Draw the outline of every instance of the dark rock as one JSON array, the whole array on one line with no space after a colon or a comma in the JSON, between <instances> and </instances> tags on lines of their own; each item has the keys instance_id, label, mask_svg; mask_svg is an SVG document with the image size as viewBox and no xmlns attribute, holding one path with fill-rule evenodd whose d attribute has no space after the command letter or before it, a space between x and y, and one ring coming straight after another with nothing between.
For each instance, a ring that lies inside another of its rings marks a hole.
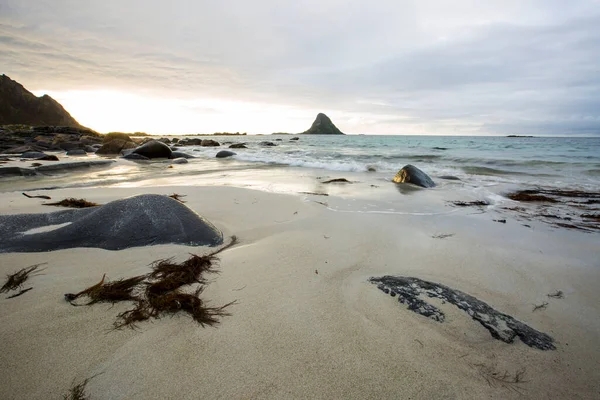
<instances>
[{"instance_id":1,"label":"dark rock","mask_svg":"<svg viewBox=\"0 0 600 400\"><path fill-rule=\"evenodd\" d=\"M119 155L122 151L126 149L135 148L135 144L131 141L127 141L116 139L108 142L102 145L96 152L96 154L103 155Z\"/></svg>"},{"instance_id":2,"label":"dark rock","mask_svg":"<svg viewBox=\"0 0 600 400\"><path fill-rule=\"evenodd\" d=\"M92 136L86 135L80 137L79 142L83 145L89 145L98 144L102 142L103 141L102 138L96 136Z\"/></svg>"},{"instance_id":3,"label":"dark rock","mask_svg":"<svg viewBox=\"0 0 600 400\"><path fill-rule=\"evenodd\" d=\"M59 158L55 155L45 155L45 156L38 158L37 158L34 160L41 161L59 161Z\"/></svg>"},{"instance_id":4,"label":"dark rock","mask_svg":"<svg viewBox=\"0 0 600 400\"><path fill-rule=\"evenodd\" d=\"M185 153L177 151L172 151L171 156L171 158L181 158L190 159L195 158L195 156Z\"/></svg>"},{"instance_id":5,"label":"dark rock","mask_svg":"<svg viewBox=\"0 0 600 400\"><path fill-rule=\"evenodd\" d=\"M435 184L429 176L419 169L409 164L403 167L396 175L393 179L393 182L398 183L409 183L426 188L430 188L435 186Z\"/></svg>"},{"instance_id":6,"label":"dark rock","mask_svg":"<svg viewBox=\"0 0 600 400\"><path fill-rule=\"evenodd\" d=\"M275 143L268 141L261 141L263 142L259 142L259 145L264 147L268 147L277 146Z\"/></svg>"},{"instance_id":7,"label":"dark rock","mask_svg":"<svg viewBox=\"0 0 600 400\"><path fill-rule=\"evenodd\" d=\"M26 158L37 159L47 156L48 154L42 152L32 151L27 151L23 153L22 153L20 157L22 158Z\"/></svg>"},{"instance_id":8,"label":"dark rock","mask_svg":"<svg viewBox=\"0 0 600 400\"><path fill-rule=\"evenodd\" d=\"M156 158L170 158L172 153L171 149L165 144L161 142L155 140L151 140L132 151L134 153L142 155L151 159Z\"/></svg>"},{"instance_id":9,"label":"dark rock","mask_svg":"<svg viewBox=\"0 0 600 400\"><path fill-rule=\"evenodd\" d=\"M183 138L185 139L181 139L178 144L180 145L189 146L201 146L202 144L202 139L198 138Z\"/></svg>"},{"instance_id":10,"label":"dark rock","mask_svg":"<svg viewBox=\"0 0 600 400\"><path fill-rule=\"evenodd\" d=\"M179 142L179 138L174 138L170 141L173 143L178 143Z\"/></svg>"},{"instance_id":11,"label":"dark rock","mask_svg":"<svg viewBox=\"0 0 600 400\"><path fill-rule=\"evenodd\" d=\"M130 160L138 160L147 161L151 159L149 158L144 156L136 153L130 153L123 156L122 157L122 158Z\"/></svg>"},{"instance_id":12,"label":"dark rock","mask_svg":"<svg viewBox=\"0 0 600 400\"><path fill-rule=\"evenodd\" d=\"M86 145L84 148L84 150L88 153L95 153L96 151L98 149L92 146Z\"/></svg>"},{"instance_id":13,"label":"dark rock","mask_svg":"<svg viewBox=\"0 0 600 400\"><path fill-rule=\"evenodd\" d=\"M230 157L236 155L236 153L231 151L225 150L221 150L223 151L219 151L216 155L216 158L225 158Z\"/></svg>"},{"instance_id":14,"label":"dark rock","mask_svg":"<svg viewBox=\"0 0 600 400\"><path fill-rule=\"evenodd\" d=\"M107 166L115 162L111 160L91 160L89 161L83 161L67 162L58 164L50 165L46 165L40 166L35 169L38 172L44 173L49 172L65 171L77 169L81 169L93 167L103 166Z\"/></svg>"},{"instance_id":15,"label":"dark rock","mask_svg":"<svg viewBox=\"0 0 600 400\"><path fill-rule=\"evenodd\" d=\"M311 127L311 128L302 133L305 134L333 134L344 135L333 123L329 117L322 113L319 113L316 118Z\"/></svg>"},{"instance_id":16,"label":"dark rock","mask_svg":"<svg viewBox=\"0 0 600 400\"><path fill-rule=\"evenodd\" d=\"M444 176L439 176L438 178L446 180L450 180L459 181L461 180L457 177L448 175L442 175Z\"/></svg>"},{"instance_id":17,"label":"dark rock","mask_svg":"<svg viewBox=\"0 0 600 400\"><path fill-rule=\"evenodd\" d=\"M244 144L246 143L236 143L231 145L230 144L229 148L239 149L242 148L246 148L248 147Z\"/></svg>"},{"instance_id":18,"label":"dark rock","mask_svg":"<svg viewBox=\"0 0 600 400\"><path fill-rule=\"evenodd\" d=\"M55 145L55 146L62 150L68 151L77 149L81 149L84 145L83 145L78 142L62 142Z\"/></svg>"},{"instance_id":19,"label":"dark rock","mask_svg":"<svg viewBox=\"0 0 600 400\"><path fill-rule=\"evenodd\" d=\"M127 142L133 142L133 141L129 135L125 133L117 132L110 132L112 133L105 134L102 139L102 143L108 143L114 140L121 140Z\"/></svg>"},{"instance_id":20,"label":"dark rock","mask_svg":"<svg viewBox=\"0 0 600 400\"><path fill-rule=\"evenodd\" d=\"M74 149L76 150L71 150L66 152L66 155L69 156L87 156L87 152L83 149Z\"/></svg>"},{"instance_id":21,"label":"dark rock","mask_svg":"<svg viewBox=\"0 0 600 400\"><path fill-rule=\"evenodd\" d=\"M168 138L160 138L156 140L166 144L170 144L171 142L172 141Z\"/></svg>"},{"instance_id":22,"label":"dark rock","mask_svg":"<svg viewBox=\"0 0 600 400\"><path fill-rule=\"evenodd\" d=\"M23 87L22 85L5 75L0 75L0 125L15 124L34 125L59 125L82 128L82 127L62 106L48 95L37 97Z\"/></svg>"},{"instance_id":23,"label":"dark rock","mask_svg":"<svg viewBox=\"0 0 600 400\"><path fill-rule=\"evenodd\" d=\"M277 138L279 139L275 139L275 141L281 141L284 139Z\"/></svg>"},{"instance_id":24,"label":"dark rock","mask_svg":"<svg viewBox=\"0 0 600 400\"><path fill-rule=\"evenodd\" d=\"M211 139L205 139L201 141L201 146L206 147L215 147L220 146L219 142L216 141Z\"/></svg>"},{"instance_id":25,"label":"dark rock","mask_svg":"<svg viewBox=\"0 0 600 400\"><path fill-rule=\"evenodd\" d=\"M29 168L11 167L6 167L0 166L0 177L13 176L31 176L36 175L36 174L35 170Z\"/></svg>"},{"instance_id":26,"label":"dark rock","mask_svg":"<svg viewBox=\"0 0 600 400\"><path fill-rule=\"evenodd\" d=\"M172 160L173 165L174 164L184 164L188 163L188 160L185 158L176 158Z\"/></svg>"},{"instance_id":27,"label":"dark rock","mask_svg":"<svg viewBox=\"0 0 600 400\"><path fill-rule=\"evenodd\" d=\"M30 252L51 251L79 247L88 247L117 250L133 247L173 243L190 246L215 246L223 243L223 235L216 227L180 202L166 196L149 194L114 201L99 207L68 210L44 214L25 214L0 216L0 252ZM23 233L32 229L53 225L63 224L68 222L71 224L48 232L24 235Z\"/></svg>"},{"instance_id":28,"label":"dark rock","mask_svg":"<svg viewBox=\"0 0 600 400\"><path fill-rule=\"evenodd\" d=\"M291 141L296 141L300 139L298 137L294 137L289 140Z\"/></svg>"},{"instance_id":29,"label":"dark rock","mask_svg":"<svg viewBox=\"0 0 600 400\"><path fill-rule=\"evenodd\" d=\"M1 152L3 153L1 154L21 154L27 152L35 151L40 152L38 151L45 150L42 147L34 145L23 145L25 146L11 147Z\"/></svg>"},{"instance_id":30,"label":"dark rock","mask_svg":"<svg viewBox=\"0 0 600 400\"><path fill-rule=\"evenodd\" d=\"M465 293L443 285L411 277L391 276L385 276L380 278L371 278L370 282L377 285L380 290L384 291L388 290L397 293L400 303L406 304L409 310L442 323L445 319L445 314L439 309L423 300L419 296L440 299L456 306L467 313L487 329L494 338L511 344L517 336L527 345L542 350L555 350L553 339L548 335L534 329L510 316L497 311L487 304Z\"/></svg>"}]
</instances>

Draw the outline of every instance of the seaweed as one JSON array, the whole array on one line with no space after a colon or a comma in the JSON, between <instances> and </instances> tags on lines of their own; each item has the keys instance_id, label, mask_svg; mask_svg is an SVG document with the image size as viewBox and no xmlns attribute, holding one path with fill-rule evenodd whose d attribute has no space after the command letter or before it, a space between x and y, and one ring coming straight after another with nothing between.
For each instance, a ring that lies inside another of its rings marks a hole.
<instances>
[{"instance_id":1,"label":"seaweed","mask_svg":"<svg viewBox=\"0 0 600 400\"><path fill-rule=\"evenodd\" d=\"M65 298L74 305L72 302L79 297L85 295L91 300L84 305L91 305L97 303L116 303L122 301L136 300L137 298L133 292L136 287L146 279L146 276L138 276L130 278L117 280L112 282L104 283L105 276L103 276L102 280L97 284L90 287L76 294L65 294Z\"/></svg>"},{"instance_id":2,"label":"seaweed","mask_svg":"<svg viewBox=\"0 0 600 400\"><path fill-rule=\"evenodd\" d=\"M52 206L57 206L73 208L81 208L96 207L101 205L93 202L90 202L84 199L67 198L58 202L52 203L44 203L41 205Z\"/></svg>"},{"instance_id":3,"label":"seaweed","mask_svg":"<svg viewBox=\"0 0 600 400\"><path fill-rule=\"evenodd\" d=\"M559 291L555 291L557 292L547 294L547 297L551 298L562 299L564 297L564 293L562 291L558 290Z\"/></svg>"},{"instance_id":4,"label":"seaweed","mask_svg":"<svg viewBox=\"0 0 600 400\"><path fill-rule=\"evenodd\" d=\"M33 287L31 287L19 291L19 292L9 296L5 299L9 299L18 297L29 291L33 289Z\"/></svg>"},{"instance_id":5,"label":"seaweed","mask_svg":"<svg viewBox=\"0 0 600 400\"><path fill-rule=\"evenodd\" d=\"M555 203L558 201L551 197L541 194L539 190L524 190L515 192L509 194L506 196L512 200L523 202L546 202Z\"/></svg>"},{"instance_id":6,"label":"seaweed","mask_svg":"<svg viewBox=\"0 0 600 400\"><path fill-rule=\"evenodd\" d=\"M21 288L24 283L29 277L32 272L36 271L40 272L42 270L38 270L39 266L46 264L45 262L40 264L36 264L22 269L12 274L7 275L7 279L3 286L0 289L0 293L4 293Z\"/></svg>"},{"instance_id":7,"label":"seaweed","mask_svg":"<svg viewBox=\"0 0 600 400\"><path fill-rule=\"evenodd\" d=\"M448 233L446 234L441 234L433 235L432 238L439 239L443 239L454 236L456 234L452 233Z\"/></svg>"},{"instance_id":8,"label":"seaweed","mask_svg":"<svg viewBox=\"0 0 600 400\"><path fill-rule=\"evenodd\" d=\"M520 387L521 384L529 382L525 377L526 368L522 368L510 374L507 370L503 371L498 369L492 365L488 365L481 363L476 364L470 364L477 369L481 376L485 379L489 386L495 388L499 386L513 391L522 395L524 388Z\"/></svg>"},{"instance_id":9,"label":"seaweed","mask_svg":"<svg viewBox=\"0 0 600 400\"><path fill-rule=\"evenodd\" d=\"M478 200L476 201L450 201L451 204L458 207L483 206L487 206L491 204L490 203L486 201L482 201Z\"/></svg>"},{"instance_id":10,"label":"seaweed","mask_svg":"<svg viewBox=\"0 0 600 400\"><path fill-rule=\"evenodd\" d=\"M42 195L37 195L33 196L23 192L22 194L26 197L29 198L37 198L49 200L52 198L50 196Z\"/></svg>"},{"instance_id":11,"label":"seaweed","mask_svg":"<svg viewBox=\"0 0 600 400\"><path fill-rule=\"evenodd\" d=\"M89 395L86 392L86 387L88 382L94 377L86 379L82 382L72 387L67 394L63 395L63 400L85 400L89 399Z\"/></svg>"},{"instance_id":12,"label":"seaweed","mask_svg":"<svg viewBox=\"0 0 600 400\"><path fill-rule=\"evenodd\" d=\"M215 255L238 243L237 237L232 235L230 243L211 253L202 256L191 254L189 258L180 263L174 263L173 258L158 260L150 264L151 272L147 274L105 283L105 276L96 284L76 294L65 294L65 299L74 305L73 301L82 296L86 296L91 300L83 305L91 305L97 303L115 303L125 301L135 301L135 307L118 314L113 324L115 330L127 327L135 330L139 323L153 318L157 319L164 315L171 315L181 312L189 314L193 320L202 326L211 326L218 323L220 317L231 315L224 310L237 302L234 301L219 307L210 307L199 297L208 283L205 274L218 272L213 265L218 259ZM198 286L193 293L186 293L181 291L182 286L197 284Z\"/></svg>"},{"instance_id":13,"label":"seaweed","mask_svg":"<svg viewBox=\"0 0 600 400\"><path fill-rule=\"evenodd\" d=\"M353 183L345 178L334 178L336 179L331 179L326 181L320 182L324 184L335 183Z\"/></svg>"},{"instance_id":14,"label":"seaweed","mask_svg":"<svg viewBox=\"0 0 600 400\"><path fill-rule=\"evenodd\" d=\"M176 193L172 193L174 194L167 196L174 199L181 203L186 203L185 201L180 198L185 197L187 196L185 195L181 195Z\"/></svg>"}]
</instances>

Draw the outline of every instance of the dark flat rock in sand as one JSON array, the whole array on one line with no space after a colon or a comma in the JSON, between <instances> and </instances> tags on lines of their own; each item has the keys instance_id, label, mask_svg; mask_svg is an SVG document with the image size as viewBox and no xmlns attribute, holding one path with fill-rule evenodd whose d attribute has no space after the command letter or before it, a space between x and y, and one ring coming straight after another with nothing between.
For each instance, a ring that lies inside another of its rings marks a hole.
<instances>
[{"instance_id":1,"label":"dark flat rock in sand","mask_svg":"<svg viewBox=\"0 0 600 400\"><path fill-rule=\"evenodd\" d=\"M177 244L195 246L215 246L223 243L223 234L208 221L181 203L167 196L146 194L115 201L99 207L60 211L43 214L24 214L0 216L0 253L13 252L34 252L49 251L79 247L100 248L110 250L118 250L134 247L163 244ZM30 234L24 234L27 230L69 223L52 231Z\"/></svg>"},{"instance_id":2,"label":"dark flat rock in sand","mask_svg":"<svg viewBox=\"0 0 600 400\"><path fill-rule=\"evenodd\" d=\"M548 334L540 332L513 318L494 309L486 303L476 298L458 290L452 289L446 286L412 277L392 276L384 276L379 278L371 278L370 282L377 285L379 289L393 297L398 296L399 302L407 305L409 310L442 323L445 319L445 314L438 308L418 297L425 295L430 298L436 298L454 305L467 313L487 329L494 338L511 344L517 336L527 345L542 350L555 350L554 341Z\"/></svg>"},{"instance_id":3,"label":"dark flat rock in sand","mask_svg":"<svg viewBox=\"0 0 600 400\"><path fill-rule=\"evenodd\" d=\"M46 172L53 172L77 169L94 167L99 166L106 166L113 163L113 160L93 160L89 161L81 161L60 163L60 164L43 165L36 168L37 172L45 173Z\"/></svg>"},{"instance_id":4,"label":"dark flat rock in sand","mask_svg":"<svg viewBox=\"0 0 600 400\"><path fill-rule=\"evenodd\" d=\"M0 177L15 176L31 176L36 175L36 174L35 170L31 168L11 167L0 166Z\"/></svg>"}]
</instances>

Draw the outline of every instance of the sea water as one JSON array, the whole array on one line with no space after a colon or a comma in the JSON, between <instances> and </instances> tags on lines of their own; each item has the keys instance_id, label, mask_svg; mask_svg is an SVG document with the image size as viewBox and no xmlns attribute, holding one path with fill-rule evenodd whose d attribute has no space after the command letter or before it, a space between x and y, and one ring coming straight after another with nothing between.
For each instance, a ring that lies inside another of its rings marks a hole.
<instances>
[{"instance_id":1,"label":"sea water","mask_svg":"<svg viewBox=\"0 0 600 400\"><path fill-rule=\"evenodd\" d=\"M452 212L447 206L451 200L483 200L492 206L512 206L506 195L511 191L536 188L577 190L594 193L600 192L600 138L408 136L338 135L266 135L262 136L220 136L210 137L222 143L220 147L181 146L178 150L195 156L186 164L171 164L168 159L142 163L117 158L111 167L62 172L58 171L50 175L4 179L0 183L0 191L51 188L91 187L209 186L213 185L243 187L265 191L310 196L306 193L328 194L326 205L336 211L355 210L386 213L439 213ZM410 186L391 184L392 177L406 164L412 164L431 176L437 185L435 189L415 192ZM232 149L237 155L219 160L214 156L230 144L244 142L247 149ZM347 178L351 184L323 184L326 179ZM589 214L598 212L593 204L591 209L576 212ZM551 210L556 213L574 213L568 210ZM260 145L264 141L272 142L275 146ZM66 156L58 154L61 160L69 160ZM459 180L445 180L446 175Z\"/></svg>"}]
</instances>

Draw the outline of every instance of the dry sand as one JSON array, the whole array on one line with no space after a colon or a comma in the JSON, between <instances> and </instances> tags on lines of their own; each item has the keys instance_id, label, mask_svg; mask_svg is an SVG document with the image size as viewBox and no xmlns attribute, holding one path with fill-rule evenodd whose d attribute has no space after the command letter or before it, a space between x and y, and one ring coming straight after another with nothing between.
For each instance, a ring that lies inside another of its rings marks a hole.
<instances>
[{"instance_id":1,"label":"dry sand","mask_svg":"<svg viewBox=\"0 0 600 400\"><path fill-rule=\"evenodd\" d=\"M54 198L83 197L98 204L140 193L186 194L186 204L210 220L227 235L237 234L242 243L220 254L220 270L202 296L216 306L238 300L218 326L203 328L184 315L141 324L139 330L110 331L115 315L129 307L125 304L72 307L62 299L64 293L77 291L97 282L105 272L110 280L146 273L152 260L169 257L184 260L190 252L205 253L210 249L168 245L123 250L75 249L43 253L0 254L0 276L33 264L47 262L43 274L30 278L31 291L15 299L0 298L0 397L7 399L59 399L71 386L93 376L86 387L91 399L142 399L379 398L409 399L456 398L519 398L568 399L600 397L600 263L598 255L598 235L549 228L529 229L519 224L498 224L485 216L454 213L433 216L347 212L337 212L311 200L332 201L336 199L285 195L229 187L160 187L156 188L68 189L45 192ZM420 277L459 289L555 338L557 351L538 351L518 341L510 345L494 339L483 327L454 306L441 305L448 318L441 324L409 311L367 281L369 277L389 274ZM38 199L25 199L19 192L0 193L0 213L53 212ZM509 386L485 377L485 370L514 373L525 368L526 383ZM550 299L545 295L558 289L565 293L564 299ZM548 301L548 308L532 313L533 305ZM453 237L434 239L433 234L454 233Z\"/></svg>"}]
</instances>

